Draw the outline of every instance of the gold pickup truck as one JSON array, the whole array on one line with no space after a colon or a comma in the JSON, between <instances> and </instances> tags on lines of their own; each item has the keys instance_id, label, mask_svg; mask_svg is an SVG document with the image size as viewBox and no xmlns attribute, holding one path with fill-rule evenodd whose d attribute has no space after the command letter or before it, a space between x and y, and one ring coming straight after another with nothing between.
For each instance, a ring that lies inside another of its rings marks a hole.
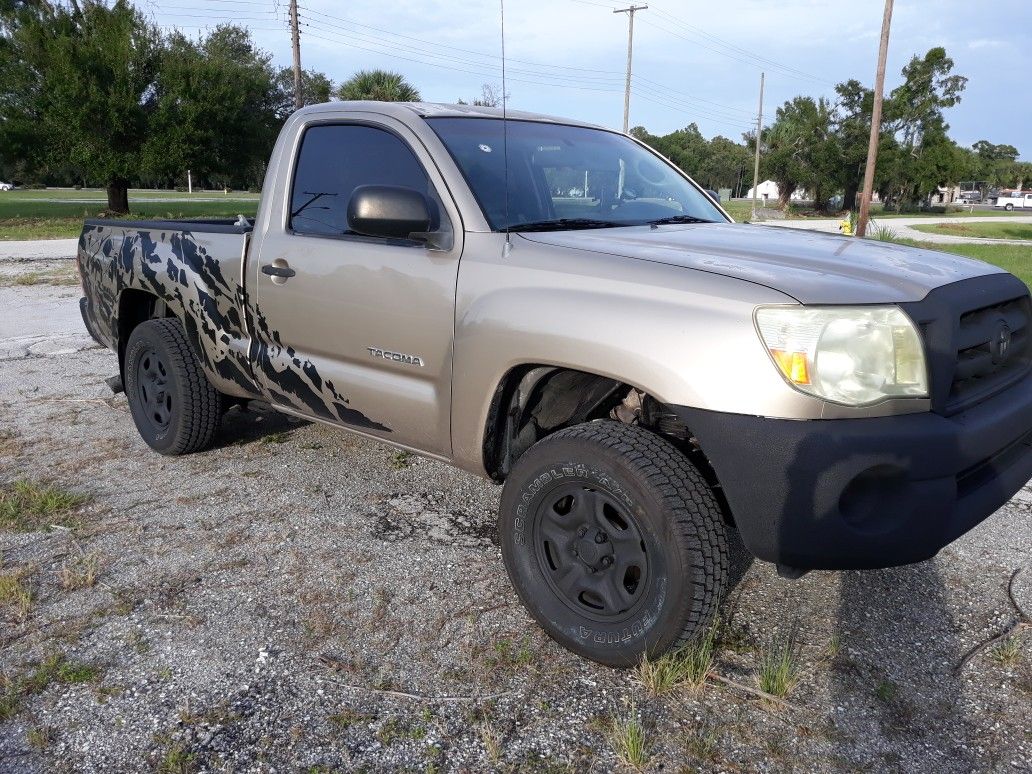
<instances>
[{"instance_id":1,"label":"gold pickup truck","mask_svg":"<svg viewBox=\"0 0 1032 774\"><path fill-rule=\"evenodd\" d=\"M983 262L885 243L735 222L687 175L630 136L573 121L469 106L340 102L302 109L287 120L272 155L255 221L86 221L78 247L83 317L95 339L119 353L119 377L141 438L163 455L198 452L210 444L226 407L251 400L437 458L504 485L498 525L507 572L527 609L553 638L589 659L620 666L682 645L704 628L753 557L772 562L789 578L809 570L878 568L924 560L994 512L1032 476L1032 392L1028 289L1016 277Z\"/></svg>"}]
</instances>

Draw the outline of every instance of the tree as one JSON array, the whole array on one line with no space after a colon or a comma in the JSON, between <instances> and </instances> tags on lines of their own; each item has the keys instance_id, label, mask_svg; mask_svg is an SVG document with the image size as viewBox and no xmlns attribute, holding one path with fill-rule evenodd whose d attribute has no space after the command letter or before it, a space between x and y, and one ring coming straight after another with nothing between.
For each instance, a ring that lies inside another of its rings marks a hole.
<instances>
[{"instance_id":1,"label":"tree","mask_svg":"<svg viewBox=\"0 0 1032 774\"><path fill-rule=\"evenodd\" d=\"M398 73L380 70L362 70L340 85L337 95L341 100L366 100L394 102L399 101L420 101L419 92Z\"/></svg>"},{"instance_id":2,"label":"tree","mask_svg":"<svg viewBox=\"0 0 1032 774\"><path fill-rule=\"evenodd\" d=\"M225 187L237 182L247 186L259 184L280 123L278 113L280 96L268 54L256 48L247 30L231 25L220 25L206 37L193 42L177 31L169 37L163 51L160 70L154 84L154 108L148 124L142 162L143 169L160 178L173 178L190 169L201 179Z\"/></svg>"},{"instance_id":3,"label":"tree","mask_svg":"<svg viewBox=\"0 0 1032 774\"><path fill-rule=\"evenodd\" d=\"M126 0L118 0L110 8L97 0L83 0L68 7L41 2L5 8L2 18L3 44L0 48L0 146L7 154L17 154L38 174L69 166L106 184L109 211L120 213L128 212L128 182L140 167L149 118L155 107L154 81L160 64L161 44L159 33Z\"/></svg>"},{"instance_id":4,"label":"tree","mask_svg":"<svg viewBox=\"0 0 1032 774\"><path fill-rule=\"evenodd\" d=\"M480 96L474 98L468 103L464 100L460 98L456 104L472 104L473 106L490 107L500 107L510 96L507 92L503 94L499 88L485 82L482 86Z\"/></svg>"},{"instance_id":5,"label":"tree","mask_svg":"<svg viewBox=\"0 0 1032 774\"><path fill-rule=\"evenodd\" d=\"M779 186L779 206L783 208L787 206L793 193L800 187L812 192L816 209L824 210L827 195L834 186L835 176L841 168L841 150L837 139L832 130L832 105L825 98L796 97L777 109L774 123L765 133L766 150L764 164L767 173Z\"/></svg>"},{"instance_id":6,"label":"tree","mask_svg":"<svg viewBox=\"0 0 1032 774\"><path fill-rule=\"evenodd\" d=\"M841 151L842 166L839 171L840 182L843 188L843 206L851 210L856 204L857 194L861 186L866 163L873 108L873 90L867 88L854 78L835 86L839 99L835 113L835 130Z\"/></svg>"},{"instance_id":7,"label":"tree","mask_svg":"<svg viewBox=\"0 0 1032 774\"><path fill-rule=\"evenodd\" d=\"M924 57L914 56L902 71L904 82L891 92L885 106L885 123L895 142L890 148L890 162L887 166L893 175L884 190L896 203L897 211L905 204L919 205L941 185L957 181L961 173L957 166L960 157L947 133L949 128L942 111L959 103L967 78L952 73L954 63L941 46L929 50Z\"/></svg>"},{"instance_id":8,"label":"tree","mask_svg":"<svg viewBox=\"0 0 1032 774\"><path fill-rule=\"evenodd\" d=\"M313 70L302 70L302 102L304 106L329 102L334 92L334 85L332 80L323 73ZM278 96L277 115L284 119L290 115L295 110L293 69L289 67L283 67L277 72L275 80Z\"/></svg>"}]
</instances>

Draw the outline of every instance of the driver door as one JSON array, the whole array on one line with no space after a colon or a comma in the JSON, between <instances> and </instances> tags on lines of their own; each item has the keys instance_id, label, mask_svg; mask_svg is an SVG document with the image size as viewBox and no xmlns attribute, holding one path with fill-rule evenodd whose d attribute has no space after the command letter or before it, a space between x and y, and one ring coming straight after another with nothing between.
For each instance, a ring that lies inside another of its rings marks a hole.
<instances>
[{"instance_id":1,"label":"driver door","mask_svg":"<svg viewBox=\"0 0 1032 774\"><path fill-rule=\"evenodd\" d=\"M301 415L335 423L444 457L450 456L450 415L454 302L462 232L454 204L437 193L446 190L428 155L402 123L381 117L366 120L322 122L305 127L291 167L290 180L278 182L283 226L271 222L261 244L251 286L256 296L254 330L259 344L254 371L269 401ZM404 186L424 193L437 215L431 230L453 230L453 246L446 250L431 249L415 242L359 236L348 229L347 207L353 189L366 184Z\"/></svg>"}]
</instances>

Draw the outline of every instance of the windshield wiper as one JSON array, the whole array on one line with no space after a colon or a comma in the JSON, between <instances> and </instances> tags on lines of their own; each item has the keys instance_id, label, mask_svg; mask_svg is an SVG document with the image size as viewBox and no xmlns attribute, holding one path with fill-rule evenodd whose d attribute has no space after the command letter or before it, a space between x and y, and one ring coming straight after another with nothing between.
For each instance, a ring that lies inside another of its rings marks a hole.
<instances>
[{"instance_id":1,"label":"windshield wiper","mask_svg":"<svg viewBox=\"0 0 1032 774\"><path fill-rule=\"evenodd\" d=\"M713 223L714 221L689 215L675 215L667 217L646 221L650 225L676 224L681 223Z\"/></svg>"},{"instance_id":2,"label":"windshield wiper","mask_svg":"<svg viewBox=\"0 0 1032 774\"><path fill-rule=\"evenodd\" d=\"M609 228L630 225L625 223L596 219L584 218L561 218L547 220L533 221L511 225L508 230L513 231L550 231L601 228Z\"/></svg>"}]
</instances>

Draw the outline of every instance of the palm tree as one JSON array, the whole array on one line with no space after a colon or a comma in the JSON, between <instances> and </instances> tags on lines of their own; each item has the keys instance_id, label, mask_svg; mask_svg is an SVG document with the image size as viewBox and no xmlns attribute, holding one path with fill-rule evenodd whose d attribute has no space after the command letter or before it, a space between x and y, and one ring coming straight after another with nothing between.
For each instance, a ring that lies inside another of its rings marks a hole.
<instances>
[{"instance_id":1,"label":"palm tree","mask_svg":"<svg viewBox=\"0 0 1032 774\"><path fill-rule=\"evenodd\" d=\"M420 101L420 96L418 90L406 81L403 75L393 72L381 70L363 70L358 72L340 86L337 94L340 99L345 100L404 101Z\"/></svg>"}]
</instances>

